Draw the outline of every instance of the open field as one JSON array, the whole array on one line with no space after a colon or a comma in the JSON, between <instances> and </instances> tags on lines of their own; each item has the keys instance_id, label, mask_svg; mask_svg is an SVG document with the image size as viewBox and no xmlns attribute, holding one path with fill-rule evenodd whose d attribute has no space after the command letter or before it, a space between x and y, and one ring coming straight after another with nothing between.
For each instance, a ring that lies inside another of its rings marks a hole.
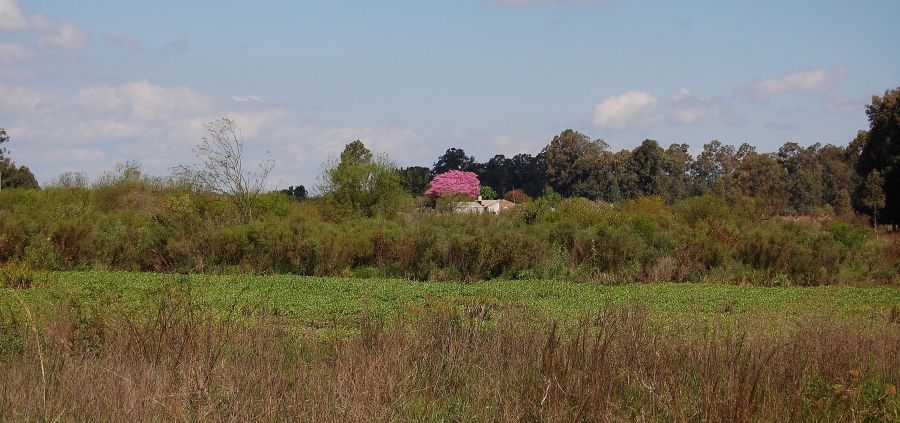
<instances>
[{"instance_id":1,"label":"open field","mask_svg":"<svg viewBox=\"0 0 900 423\"><path fill-rule=\"evenodd\" d=\"M511 281L499 280L472 284L381 279L321 278L284 275L266 276L231 275L227 276L175 275L151 273L105 272L28 272L36 288L23 291L22 295L38 312L52 310L55 302L82 301L87 309L121 307L131 312L145 310L155 296L168 295L189 289L197 301L208 304L223 312L235 305L246 312L275 314L315 327L335 326L356 327L361 314L366 313L381 317L407 313L431 302L490 308L495 314L513 311L520 311L539 320L571 321L595 315L608 306L642 305L652 319L664 323L709 323L719 320L733 321L764 320L767 326L790 325L794 319L812 317L832 317L858 323L884 318L900 305L900 287L887 285L875 286L764 287L744 285L673 283L632 284L609 286L581 283L535 280ZM4 304L13 304L13 297L6 291L0 297Z\"/></svg>"},{"instance_id":2,"label":"open field","mask_svg":"<svg viewBox=\"0 0 900 423\"><path fill-rule=\"evenodd\" d=\"M610 286L538 280L478 282L473 284L280 276L197 276L112 272L32 272L7 268L3 276L9 287L0 291L0 419L20 420L329 421L896 421L900 415L900 289L894 286L757 287L716 284L633 284Z\"/></svg>"}]
</instances>

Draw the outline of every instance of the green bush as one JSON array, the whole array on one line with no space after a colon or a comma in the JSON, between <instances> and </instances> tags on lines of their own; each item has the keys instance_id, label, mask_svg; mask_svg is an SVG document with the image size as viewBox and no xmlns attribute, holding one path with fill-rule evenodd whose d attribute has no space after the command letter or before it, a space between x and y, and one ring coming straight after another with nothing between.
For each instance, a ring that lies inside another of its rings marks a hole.
<instances>
[{"instance_id":1,"label":"green bush","mask_svg":"<svg viewBox=\"0 0 900 423\"><path fill-rule=\"evenodd\" d=\"M395 216L348 217L335 222L322 215L322 199L296 202L282 195L261 195L249 220L225 197L131 181L92 188L56 188L44 190L10 190L0 193L0 262L22 262L35 269L109 269L178 272L230 272L285 273L322 276L391 276L422 280L480 280L498 278L571 278L607 283L672 280L772 284L807 284L861 282L900 282L900 240L874 236L864 221L836 219L798 221L776 218L760 219L753 211L739 210L746 204L715 196L687 198L668 206L661 198L651 197L615 203L607 203L548 195L517 207L511 213L466 215L407 207Z\"/></svg>"}]
</instances>

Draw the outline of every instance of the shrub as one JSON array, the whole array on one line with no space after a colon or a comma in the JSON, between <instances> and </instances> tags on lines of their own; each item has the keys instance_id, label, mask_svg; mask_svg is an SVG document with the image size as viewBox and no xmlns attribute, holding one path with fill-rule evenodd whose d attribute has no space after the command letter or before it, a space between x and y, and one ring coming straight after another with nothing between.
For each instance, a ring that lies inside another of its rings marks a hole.
<instances>
[{"instance_id":1,"label":"shrub","mask_svg":"<svg viewBox=\"0 0 900 423\"><path fill-rule=\"evenodd\" d=\"M726 199L710 196L682 200L669 207L658 197L609 204L580 198L562 199L552 193L518 206L509 213L468 215L409 209L395 216L370 217L356 216L334 221L323 215L324 199L295 202L280 194L260 195L251 219L245 220L228 197L139 184L98 188L55 188L42 191L7 190L0 193L0 262L22 262L35 269L105 269L180 272L233 272L290 273L325 276L378 274L418 279L480 279L541 277L572 278L609 283L659 280L769 283L900 282L900 241L895 237L874 236L864 220L839 218L793 222L783 218L759 219L729 206ZM438 208L448 208L456 196L438 198Z\"/></svg>"}]
</instances>

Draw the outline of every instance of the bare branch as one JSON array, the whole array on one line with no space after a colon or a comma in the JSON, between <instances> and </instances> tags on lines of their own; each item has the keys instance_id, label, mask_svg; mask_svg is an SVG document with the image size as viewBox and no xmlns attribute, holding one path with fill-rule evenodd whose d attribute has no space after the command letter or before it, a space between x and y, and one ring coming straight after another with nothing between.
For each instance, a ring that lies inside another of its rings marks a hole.
<instances>
[{"instance_id":1,"label":"bare branch","mask_svg":"<svg viewBox=\"0 0 900 423\"><path fill-rule=\"evenodd\" d=\"M240 129L232 119L225 117L206 124L208 135L192 150L199 162L191 165L180 165L172 169L177 177L190 180L198 189L218 194L231 196L248 219L255 199L266 187L268 177L275 164L273 160L266 159L259 162L256 171L245 170L243 161L244 139Z\"/></svg>"}]
</instances>

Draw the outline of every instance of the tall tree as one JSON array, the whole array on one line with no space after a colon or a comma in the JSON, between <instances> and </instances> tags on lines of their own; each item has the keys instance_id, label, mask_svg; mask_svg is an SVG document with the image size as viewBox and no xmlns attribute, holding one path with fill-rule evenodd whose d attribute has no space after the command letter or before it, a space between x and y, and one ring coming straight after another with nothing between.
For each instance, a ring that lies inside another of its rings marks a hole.
<instances>
[{"instance_id":1,"label":"tall tree","mask_svg":"<svg viewBox=\"0 0 900 423\"><path fill-rule=\"evenodd\" d=\"M510 187L523 190L528 196L535 197L539 196L543 191L546 184L546 176L541 156L536 157L529 154L520 153L511 158L509 164L510 180Z\"/></svg>"},{"instance_id":2,"label":"tall tree","mask_svg":"<svg viewBox=\"0 0 900 423\"><path fill-rule=\"evenodd\" d=\"M338 161L328 164L322 176L322 184L320 188L325 198L325 212L329 217L336 218L387 216L395 214L402 204L404 193L396 166L384 156L375 156L361 141L357 140L345 146Z\"/></svg>"},{"instance_id":3,"label":"tall tree","mask_svg":"<svg viewBox=\"0 0 900 423\"><path fill-rule=\"evenodd\" d=\"M555 137L541 152L548 183L556 192L563 196L573 196L573 188L579 180L579 167L575 164L579 159L583 160L592 161L592 156L597 155L608 149L608 145L601 140L592 141L588 136L571 129L567 129Z\"/></svg>"},{"instance_id":4,"label":"tall tree","mask_svg":"<svg viewBox=\"0 0 900 423\"><path fill-rule=\"evenodd\" d=\"M512 160L507 158L501 154L497 154L486 163L485 162L483 172L478 176L483 185L491 187L501 197L509 190L513 188L512 184L513 180L512 169Z\"/></svg>"},{"instance_id":5,"label":"tall tree","mask_svg":"<svg viewBox=\"0 0 900 423\"><path fill-rule=\"evenodd\" d=\"M658 195L664 195L666 190L669 185L665 173L665 152L658 144L655 140L647 139L639 146L632 151L628 167L634 176L639 195L651 196Z\"/></svg>"},{"instance_id":6,"label":"tall tree","mask_svg":"<svg viewBox=\"0 0 900 423\"><path fill-rule=\"evenodd\" d=\"M850 195L857 183L858 178L854 170L853 165L849 159L847 149L829 144L820 148L818 152L818 158L822 171L822 184L823 188L822 197L823 202L832 206L836 213L843 214L851 211Z\"/></svg>"},{"instance_id":7,"label":"tall tree","mask_svg":"<svg viewBox=\"0 0 900 423\"><path fill-rule=\"evenodd\" d=\"M730 145L723 145L719 140L714 140L704 146L704 148L693 163L691 171L692 185L692 194L701 195L711 193L719 195L724 195L729 191L732 173L739 163L738 149Z\"/></svg>"},{"instance_id":8,"label":"tall tree","mask_svg":"<svg viewBox=\"0 0 900 423\"><path fill-rule=\"evenodd\" d=\"M730 194L755 198L767 215L774 215L778 213L789 203L789 183L787 173L781 164L770 154L760 154L752 152L745 156L736 169L732 177L734 186Z\"/></svg>"},{"instance_id":9,"label":"tall tree","mask_svg":"<svg viewBox=\"0 0 900 423\"><path fill-rule=\"evenodd\" d=\"M886 206L886 197L884 188L885 182L879 171L875 170L868 174L862 186L861 201L862 205L872 211L873 224L877 229L878 221L878 211Z\"/></svg>"},{"instance_id":10,"label":"tall tree","mask_svg":"<svg viewBox=\"0 0 900 423\"><path fill-rule=\"evenodd\" d=\"M886 91L883 96L873 96L871 104L865 107L870 127L867 134L867 140L861 150L857 166L857 172L860 176L868 178L872 171L878 171L880 176L886 181L884 185L885 204L879 215L885 223L900 224L900 87L894 89Z\"/></svg>"},{"instance_id":11,"label":"tall tree","mask_svg":"<svg viewBox=\"0 0 900 423\"><path fill-rule=\"evenodd\" d=\"M406 191L415 196L422 196L427 189L430 179L430 169L420 166L414 166L410 167L402 168L398 170L400 177L401 184Z\"/></svg>"},{"instance_id":12,"label":"tall tree","mask_svg":"<svg viewBox=\"0 0 900 423\"><path fill-rule=\"evenodd\" d=\"M610 202L622 199L627 194L623 194L620 184L622 176L629 174L626 161L620 161L616 155L608 151L603 151L596 154L588 154L578 159L575 164L575 181L572 187L572 195L583 197L594 200L600 199Z\"/></svg>"},{"instance_id":13,"label":"tall tree","mask_svg":"<svg viewBox=\"0 0 900 423\"><path fill-rule=\"evenodd\" d=\"M467 156L463 149L454 148L450 148L442 155L438 159L434 164L431 171L431 176L433 177L438 174L444 173L451 170L455 170L475 172L477 169L476 162L473 156Z\"/></svg>"},{"instance_id":14,"label":"tall tree","mask_svg":"<svg viewBox=\"0 0 900 423\"><path fill-rule=\"evenodd\" d=\"M776 157L787 173L789 177L790 204L793 209L802 214L809 214L813 208L822 205L824 191L822 171L823 171L817 156L820 145L816 144L805 148L794 142L787 142L777 152Z\"/></svg>"},{"instance_id":15,"label":"tall tree","mask_svg":"<svg viewBox=\"0 0 900 423\"><path fill-rule=\"evenodd\" d=\"M663 171L665 175L665 187L664 189L666 197L672 200L684 197L687 195L690 188L689 175L693 160L689 152L689 146L683 143L681 144L671 144L669 148L665 151L663 166Z\"/></svg>"}]
</instances>

